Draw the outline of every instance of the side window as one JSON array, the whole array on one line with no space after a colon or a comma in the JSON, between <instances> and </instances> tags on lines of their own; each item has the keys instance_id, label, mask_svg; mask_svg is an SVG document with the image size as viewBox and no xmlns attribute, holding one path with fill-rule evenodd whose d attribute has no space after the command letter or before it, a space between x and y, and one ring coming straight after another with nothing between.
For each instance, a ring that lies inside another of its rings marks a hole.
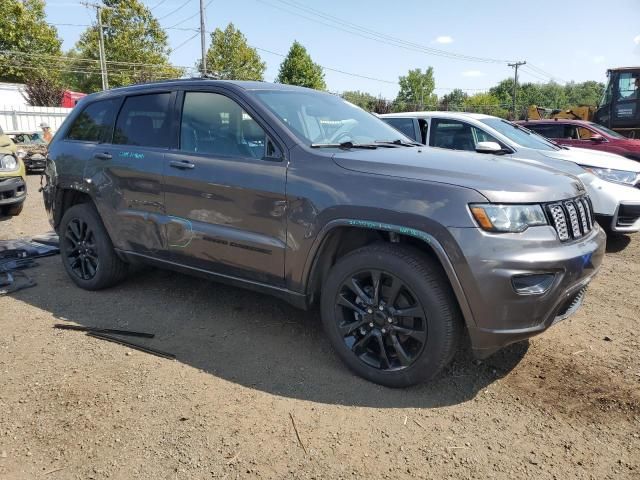
<instances>
[{"instance_id":1,"label":"side window","mask_svg":"<svg viewBox=\"0 0 640 480\"><path fill-rule=\"evenodd\" d=\"M578 127L578 131L579 137L582 140L588 140L594 135L598 133L592 131L591 130L584 127Z\"/></svg>"},{"instance_id":2,"label":"side window","mask_svg":"<svg viewBox=\"0 0 640 480\"><path fill-rule=\"evenodd\" d=\"M272 144L268 149L266 134L256 121L235 102L224 95L206 92L186 92L183 105L181 124L180 143L180 149L184 151L226 156L262 158L268 153L269 148L275 150Z\"/></svg>"},{"instance_id":3,"label":"side window","mask_svg":"<svg viewBox=\"0 0 640 480\"><path fill-rule=\"evenodd\" d=\"M454 120L440 119L432 119L431 126L430 145L436 147L458 150L475 151L475 142L472 127L466 123ZM483 140L482 141L495 141L493 140ZM482 131L475 129L479 132Z\"/></svg>"},{"instance_id":4,"label":"side window","mask_svg":"<svg viewBox=\"0 0 640 480\"><path fill-rule=\"evenodd\" d=\"M411 118L384 118L384 121L394 128L410 138L416 140L415 136L414 120Z\"/></svg>"},{"instance_id":5,"label":"side window","mask_svg":"<svg viewBox=\"0 0 640 480\"><path fill-rule=\"evenodd\" d=\"M419 141L423 144L427 145L428 133L428 122L424 119L418 119L419 127L421 138Z\"/></svg>"},{"instance_id":6,"label":"side window","mask_svg":"<svg viewBox=\"0 0 640 480\"><path fill-rule=\"evenodd\" d=\"M545 137L554 139L558 139L565 138L565 130L563 125L557 124L530 124L525 127Z\"/></svg>"},{"instance_id":7,"label":"side window","mask_svg":"<svg viewBox=\"0 0 640 480\"><path fill-rule=\"evenodd\" d=\"M168 116L170 93L158 93L127 97L117 117L113 143L127 145L165 148L169 146L170 137L169 132L169 120Z\"/></svg>"},{"instance_id":8,"label":"side window","mask_svg":"<svg viewBox=\"0 0 640 480\"><path fill-rule=\"evenodd\" d=\"M631 72L626 72L619 75L618 86L618 100L630 100L639 98L640 81L640 77L635 74Z\"/></svg>"},{"instance_id":9,"label":"side window","mask_svg":"<svg viewBox=\"0 0 640 480\"><path fill-rule=\"evenodd\" d=\"M66 138L70 140L93 142L101 142L110 141L112 132L113 118L118 100L113 99L94 102L89 105L78 115L69 129Z\"/></svg>"},{"instance_id":10,"label":"side window","mask_svg":"<svg viewBox=\"0 0 640 480\"><path fill-rule=\"evenodd\" d=\"M580 138L578 131L578 128L574 125L565 125L564 133L564 137L563 138L574 140L579 140Z\"/></svg>"}]
</instances>

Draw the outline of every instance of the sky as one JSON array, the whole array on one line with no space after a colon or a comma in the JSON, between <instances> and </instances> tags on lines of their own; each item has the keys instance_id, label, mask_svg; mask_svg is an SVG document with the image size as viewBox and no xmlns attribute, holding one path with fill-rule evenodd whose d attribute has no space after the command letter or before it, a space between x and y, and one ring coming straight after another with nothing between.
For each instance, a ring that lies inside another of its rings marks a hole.
<instances>
[{"instance_id":1,"label":"sky","mask_svg":"<svg viewBox=\"0 0 640 480\"><path fill-rule=\"evenodd\" d=\"M407 74L408 69L433 67L438 96L454 88L485 90L513 74L513 69L507 66L508 61L526 61L527 65L520 69L520 82L547 82L552 76L557 82L595 80L605 82L607 68L619 66L640 66L640 0L615 0L608 2L589 0L532 0L528 2L499 0L463 1L405 1L402 5L386 0L351 1L345 0L206 0L206 29L224 28L231 21L242 31L251 46L258 47L261 58L268 64L264 79L271 82L277 76L279 65L295 39L303 44L315 62L325 67L369 78L325 70L325 79L329 91L359 90L393 99L398 91L398 76ZM143 0L163 27L199 28L199 0ZM194 30L167 29L173 64L192 67L200 56L200 39ZM80 5L80 0L48 0L46 9L49 23L85 25L95 20L95 12ZM75 26L57 26L65 50L71 49L84 28ZM483 62L451 58L450 54L493 59L501 62Z\"/></svg>"}]
</instances>

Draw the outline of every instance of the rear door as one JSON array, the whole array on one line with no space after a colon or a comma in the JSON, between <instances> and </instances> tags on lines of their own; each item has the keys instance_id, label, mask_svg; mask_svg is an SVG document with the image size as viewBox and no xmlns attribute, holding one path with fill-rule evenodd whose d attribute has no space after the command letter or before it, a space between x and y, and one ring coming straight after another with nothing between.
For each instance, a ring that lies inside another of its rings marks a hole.
<instances>
[{"instance_id":1,"label":"rear door","mask_svg":"<svg viewBox=\"0 0 640 480\"><path fill-rule=\"evenodd\" d=\"M286 164L274 134L269 129L242 99L222 89L182 91L177 100L181 114L179 122L180 140L178 147L167 153L165 162L166 204L170 222L168 226L168 238L172 259L180 264L237 277L279 285L284 284L284 260L286 240Z\"/></svg>"},{"instance_id":2,"label":"rear door","mask_svg":"<svg viewBox=\"0 0 640 480\"><path fill-rule=\"evenodd\" d=\"M95 186L95 196L102 218L110 233L116 248L149 256L163 258L167 256L166 221L162 184L165 154L172 142L170 109L176 94L166 90L124 97L116 119L111 142L97 145L87 165L85 174Z\"/></svg>"}]
</instances>

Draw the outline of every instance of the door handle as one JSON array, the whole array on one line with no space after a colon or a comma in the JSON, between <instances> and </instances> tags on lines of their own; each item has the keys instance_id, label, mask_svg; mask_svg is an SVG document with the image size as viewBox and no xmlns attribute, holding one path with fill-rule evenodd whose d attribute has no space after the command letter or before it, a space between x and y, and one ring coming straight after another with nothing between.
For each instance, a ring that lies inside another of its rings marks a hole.
<instances>
[{"instance_id":1,"label":"door handle","mask_svg":"<svg viewBox=\"0 0 640 480\"><path fill-rule=\"evenodd\" d=\"M176 161L174 160L169 163L171 167L181 169L191 169L195 168L195 164L191 162L187 161Z\"/></svg>"},{"instance_id":2,"label":"door handle","mask_svg":"<svg viewBox=\"0 0 640 480\"><path fill-rule=\"evenodd\" d=\"M104 153L97 153L93 156L97 159L102 160L110 160L112 159L112 155L107 152L102 152Z\"/></svg>"}]
</instances>

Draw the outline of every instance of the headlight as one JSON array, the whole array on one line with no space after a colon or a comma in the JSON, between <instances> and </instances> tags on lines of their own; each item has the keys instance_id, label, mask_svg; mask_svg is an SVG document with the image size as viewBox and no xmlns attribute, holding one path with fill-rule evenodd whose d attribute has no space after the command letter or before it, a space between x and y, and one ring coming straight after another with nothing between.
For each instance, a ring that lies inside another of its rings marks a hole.
<instances>
[{"instance_id":1,"label":"headlight","mask_svg":"<svg viewBox=\"0 0 640 480\"><path fill-rule=\"evenodd\" d=\"M636 172L594 167L584 166L582 167L604 180L619 183L630 185L635 185L639 179L640 175Z\"/></svg>"},{"instance_id":2,"label":"headlight","mask_svg":"<svg viewBox=\"0 0 640 480\"><path fill-rule=\"evenodd\" d=\"M511 205L489 204L471 204L470 209L473 215L480 227L487 231L498 232L523 232L528 228L534 226L547 225L548 223L545 215L540 205Z\"/></svg>"},{"instance_id":3,"label":"headlight","mask_svg":"<svg viewBox=\"0 0 640 480\"><path fill-rule=\"evenodd\" d=\"M0 158L0 170L7 170L11 171L13 170L17 170L18 166L18 163L16 159L13 155L5 155Z\"/></svg>"},{"instance_id":4,"label":"headlight","mask_svg":"<svg viewBox=\"0 0 640 480\"><path fill-rule=\"evenodd\" d=\"M27 154L27 152L23 150L19 150L16 152L16 156L20 159L24 159L24 158Z\"/></svg>"}]
</instances>

